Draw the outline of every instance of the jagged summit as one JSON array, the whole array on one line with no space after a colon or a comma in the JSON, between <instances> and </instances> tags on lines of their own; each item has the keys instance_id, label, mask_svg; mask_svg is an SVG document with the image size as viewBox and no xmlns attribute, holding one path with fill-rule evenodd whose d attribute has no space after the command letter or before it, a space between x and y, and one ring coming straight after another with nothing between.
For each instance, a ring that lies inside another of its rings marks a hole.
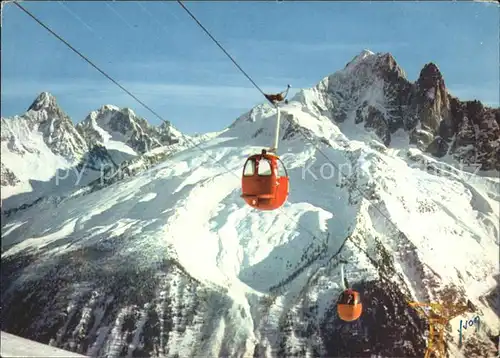
<instances>
[{"instance_id":1,"label":"jagged summit","mask_svg":"<svg viewBox=\"0 0 500 358\"><path fill-rule=\"evenodd\" d=\"M46 92L42 92L37 96L23 116L25 119L29 119L33 123L41 123L53 119L61 120L71 122L70 117L60 108L58 104L55 96L50 93L45 91Z\"/></svg>"},{"instance_id":2,"label":"jagged summit","mask_svg":"<svg viewBox=\"0 0 500 358\"><path fill-rule=\"evenodd\" d=\"M346 68L355 66L361 62L377 54L375 54L375 53L370 50L366 49L364 49L361 53L355 56L346 66Z\"/></svg>"},{"instance_id":3,"label":"jagged summit","mask_svg":"<svg viewBox=\"0 0 500 358\"><path fill-rule=\"evenodd\" d=\"M407 77L404 71L398 64L396 60L392 54L387 52L380 52L376 53L369 50L363 50L360 54L356 56L347 64L343 70L336 72L329 76L339 76L337 75L351 76L358 73L367 75L371 75L373 73L383 76L394 75L405 78Z\"/></svg>"},{"instance_id":4,"label":"jagged summit","mask_svg":"<svg viewBox=\"0 0 500 358\"><path fill-rule=\"evenodd\" d=\"M107 111L105 110L112 111L120 111L120 108L117 106L110 104L106 104L102 106L97 110L100 111ZM93 113L92 111L91 113Z\"/></svg>"},{"instance_id":5,"label":"jagged summit","mask_svg":"<svg viewBox=\"0 0 500 358\"><path fill-rule=\"evenodd\" d=\"M142 154L158 147L177 143L184 136L167 122L159 127L150 126L145 119L141 118L130 108L120 108L110 104L103 105L97 110L90 113L84 121L75 126L72 120L58 105L55 96L48 92L42 92L36 98L25 113L20 116L1 119L2 157L1 181L2 185L2 198L13 198L4 203L4 208L15 209L23 205L29 205L52 192L57 192L62 196L92 182L97 177L107 170L119 170L121 164L140 162ZM147 166L151 164L157 157L147 158Z\"/></svg>"},{"instance_id":6,"label":"jagged summit","mask_svg":"<svg viewBox=\"0 0 500 358\"><path fill-rule=\"evenodd\" d=\"M437 79L442 79L443 76L442 76L441 72L436 64L432 62L425 64L420 73L420 78L425 77L431 77Z\"/></svg>"},{"instance_id":7,"label":"jagged summit","mask_svg":"<svg viewBox=\"0 0 500 358\"><path fill-rule=\"evenodd\" d=\"M477 105L464 102L452 97L447 90L443 74L435 63L430 62L423 67L417 80L413 82L408 79L404 71L391 53L375 53L368 50L364 50L349 62L345 68L326 77L312 88L299 91L290 103L297 102L319 118L326 118L336 123L353 122L357 125L362 125L369 131L373 131L386 146L390 146L394 135L398 130L402 129L409 134L409 145L416 145L421 149L439 157L449 155L464 164L479 165L482 170L500 169L500 109L492 109L476 110ZM273 112L272 108L259 105L238 120L234 125L243 121L254 121L255 115L261 112Z\"/></svg>"},{"instance_id":8,"label":"jagged summit","mask_svg":"<svg viewBox=\"0 0 500 358\"><path fill-rule=\"evenodd\" d=\"M368 49L363 49L359 56L362 57L370 56L375 54L375 53Z\"/></svg>"},{"instance_id":9,"label":"jagged summit","mask_svg":"<svg viewBox=\"0 0 500 358\"><path fill-rule=\"evenodd\" d=\"M159 127L155 127L149 124L146 119L139 116L130 108L120 108L116 106L107 104L92 112L80 123L76 127L89 143L100 144L104 144L112 142L122 142L128 146L137 153L144 153L160 146L173 144L178 142L181 134L172 127L170 123L163 124Z\"/></svg>"},{"instance_id":10,"label":"jagged summit","mask_svg":"<svg viewBox=\"0 0 500 358\"><path fill-rule=\"evenodd\" d=\"M58 108L57 102L56 99L51 93L47 92L41 92L36 98L33 102L28 109L28 111L38 111L45 108L46 109L53 109Z\"/></svg>"},{"instance_id":11,"label":"jagged summit","mask_svg":"<svg viewBox=\"0 0 500 358\"><path fill-rule=\"evenodd\" d=\"M422 69L418 78L417 83L421 90L425 91L433 88L438 87L444 91L446 91L446 89L443 76L437 65L431 62L425 65Z\"/></svg>"},{"instance_id":12,"label":"jagged summit","mask_svg":"<svg viewBox=\"0 0 500 358\"><path fill-rule=\"evenodd\" d=\"M79 161L88 148L84 140L75 129L70 117L58 106L55 96L48 92L42 92L37 96L28 109L23 115L10 118L2 118L2 140L8 137L11 143L9 149L21 155L27 152L43 152L39 145L35 143L40 135L41 139L53 154L60 155L66 160L72 163ZM31 149L30 146L36 146Z\"/></svg>"}]
</instances>

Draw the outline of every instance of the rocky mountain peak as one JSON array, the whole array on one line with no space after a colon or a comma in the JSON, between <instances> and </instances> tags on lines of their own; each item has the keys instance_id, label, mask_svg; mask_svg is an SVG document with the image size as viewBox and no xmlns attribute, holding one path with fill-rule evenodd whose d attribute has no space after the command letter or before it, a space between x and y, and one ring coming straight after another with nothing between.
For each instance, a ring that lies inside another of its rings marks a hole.
<instances>
[{"instance_id":1,"label":"rocky mountain peak","mask_svg":"<svg viewBox=\"0 0 500 358\"><path fill-rule=\"evenodd\" d=\"M453 126L451 117L449 95L447 91L443 77L438 67L433 63L427 63L422 69L419 77L415 84L417 93L416 101L415 105L422 125L422 128L434 134L441 134L442 128L448 128ZM446 133L447 136L452 133Z\"/></svg>"},{"instance_id":2,"label":"rocky mountain peak","mask_svg":"<svg viewBox=\"0 0 500 358\"><path fill-rule=\"evenodd\" d=\"M425 65L421 70L419 78L417 82L423 89L429 89L438 84L442 84L444 87L444 82L443 77L437 65L431 62Z\"/></svg>"},{"instance_id":3,"label":"rocky mountain peak","mask_svg":"<svg viewBox=\"0 0 500 358\"><path fill-rule=\"evenodd\" d=\"M178 143L182 140L182 136L181 132L174 128L172 124L168 121L165 121L160 124L157 128L160 138L161 143L168 144L174 144Z\"/></svg>"},{"instance_id":4,"label":"rocky mountain peak","mask_svg":"<svg viewBox=\"0 0 500 358\"><path fill-rule=\"evenodd\" d=\"M346 66L346 68L354 68L361 63L365 62L368 58L372 58L375 54L375 53L367 49L363 49L360 54L356 55Z\"/></svg>"},{"instance_id":5,"label":"rocky mountain peak","mask_svg":"<svg viewBox=\"0 0 500 358\"><path fill-rule=\"evenodd\" d=\"M407 78L404 70L391 53L375 53L368 50L364 50L348 63L345 68L322 79L316 86L298 92L292 100L301 103L314 115L327 117L338 123L353 119L356 125L362 125L368 130L374 132L387 147L391 145L392 135L401 128L409 134L409 144L415 144L422 150L439 157L449 154L462 163L478 165L485 170L496 169L500 170L500 109L486 107L479 101L463 101L450 95L445 84L444 76L438 66L432 61L424 65L416 81L412 82ZM260 108L256 107L246 115L246 120L251 120L253 113Z\"/></svg>"},{"instance_id":6,"label":"rocky mountain peak","mask_svg":"<svg viewBox=\"0 0 500 358\"><path fill-rule=\"evenodd\" d=\"M29 119L30 125L32 129L35 123L42 123L50 119L55 119L59 121L66 121L71 123L71 120L67 114L60 108L58 104L55 96L48 92L41 92L32 103L28 109L25 115L25 119Z\"/></svg>"},{"instance_id":7,"label":"rocky mountain peak","mask_svg":"<svg viewBox=\"0 0 500 358\"><path fill-rule=\"evenodd\" d=\"M485 109L483 105L480 101L476 100L472 100L474 101L468 101L465 103L467 112L470 118L472 118L474 123L479 124L480 124L480 118L484 116Z\"/></svg>"},{"instance_id":8,"label":"rocky mountain peak","mask_svg":"<svg viewBox=\"0 0 500 358\"><path fill-rule=\"evenodd\" d=\"M70 118L58 105L55 96L48 92L42 92L36 98L25 113L19 117L15 117L14 121L22 120L22 124L30 132L36 131L41 134L45 143L51 150L54 153L62 156L71 162L79 161L88 148L84 140L75 129L73 123ZM7 128L7 133L1 135L7 139L13 143L19 135L17 130L18 126L14 125ZM18 152L22 155L22 150Z\"/></svg>"},{"instance_id":9,"label":"rocky mountain peak","mask_svg":"<svg viewBox=\"0 0 500 358\"><path fill-rule=\"evenodd\" d=\"M404 70L399 65L393 55L389 53L385 53L379 55L375 64L375 68L383 78L391 79L404 78L406 81L406 74Z\"/></svg>"},{"instance_id":10,"label":"rocky mountain peak","mask_svg":"<svg viewBox=\"0 0 500 358\"><path fill-rule=\"evenodd\" d=\"M52 110L59 109L56 99L53 95L48 92L41 92L33 102L28 109L28 111L39 111L43 109L50 109Z\"/></svg>"},{"instance_id":11,"label":"rocky mountain peak","mask_svg":"<svg viewBox=\"0 0 500 358\"><path fill-rule=\"evenodd\" d=\"M87 141L92 144L103 144L109 140L121 141L138 153L144 153L152 149L165 145L173 144L178 142L181 134L173 128L170 123L163 123L158 127L150 125L147 120L139 116L130 108L121 108L111 105L105 105L100 108L90 113L85 120L78 124L77 128Z\"/></svg>"},{"instance_id":12,"label":"rocky mountain peak","mask_svg":"<svg viewBox=\"0 0 500 358\"><path fill-rule=\"evenodd\" d=\"M418 79L414 83L408 80L403 69L398 65L395 59L390 53L376 54L370 51L364 51L350 62L345 69L330 76L314 89L320 92L314 96L320 100L313 105L327 107L328 111L323 110L321 114L330 113L330 117L335 121L344 121L354 111L355 122L375 131L385 145L390 145L392 133L401 128L410 133L410 144L417 144L421 149L439 157L449 153L463 163L479 165L483 170L500 169L500 109L487 108L479 101L462 101L450 95L445 84L444 76L437 65L432 62L425 64L420 72ZM309 100L308 107L313 103Z\"/></svg>"},{"instance_id":13,"label":"rocky mountain peak","mask_svg":"<svg viewBox=\"0 0 500 358\"><path fill-rule=\"evenodd\" d=\"M437 102L442 107L449 107L449 102L448 95L444 79L438 67L433 63L427 63L422 69L419 77L416 83L419 91L424 100L424 102L428 102L432 103Z\"/></svg>"}]
</instances>

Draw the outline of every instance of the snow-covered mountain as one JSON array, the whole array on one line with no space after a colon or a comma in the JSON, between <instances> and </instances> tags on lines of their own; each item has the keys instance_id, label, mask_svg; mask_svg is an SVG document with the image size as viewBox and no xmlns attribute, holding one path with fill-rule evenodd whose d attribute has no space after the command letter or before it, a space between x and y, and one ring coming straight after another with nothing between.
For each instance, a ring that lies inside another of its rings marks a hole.
<instances>
[{"instance_id":1,"label":"snow-covered mountain","mask_svg":"<svg viewBox=\"0 0 500 358\"><path fill-rule=\"evenodd\" d=\"M301 91L282 109L280 154L290 177L290 198L281 209L271 212L256 212L240 199L242 166L247 157L273 144L275 109L263 103L237 119L230 127L194 147L173 151L163 158L163 149L155 149L164 162L150 165L141 160L138 171L92 191L72 195L56 203L42 202L2 220L2 330L89 356L150 356L185 357L204 356L261 357L294 356L423 357L427 323L408 305L408 301L463 303L469 298L478 310L451 320L448 349L453 357L493 357L498 340L500 307L498 281L500 179L470 172L458 165L452 151L440 159L432 156L420 135L425 131L434 136L431 117L425 118L423 109L411 117L412 106L402 107L402 118L395 115L382 65L392 56L364 52L341 71L324 79L317 87ZM354 324L340 321L334 305L341 290L339 258L347 260L347 278L362 297L365 312ZM480 331L464 330L464 347L457 348L459 323L480 315ZM394 64L394 74L405 90L402 71ZM409 83L409 90L423 86Z\"/></svg>"},{"instance_id":2,"label":"snow-covered mountain","mask_svg":"<svg viewBox=\"0 0 500 358\"><path fill-rule=\"evenodd\" d=\"M115 106L109 105L104 105L99 110L91 112L84 121L77 124L76 128L88 142L94 144L98 143L109 149L114 149L120 152L129 153L135 156L138 152L142 154L160 146L169 145L177 143L182 139L182 134L166 122L158 127L151 126L145 119L138 116L129 108L121 109Z\"/></svg>"},{"instance_id":3,"label":"snow-covered mountain","mask_svg":"<svg viewBox=\"0 0 500 358\"><path fill-rule=\"evenodd\" d=\"M24 115L11 118L1 118L2 164L9 168L16 175L22 179L27 177L32 178L29 174L35 161L43 162L43 169L52 170L53 166L70 165L78 163L88 149L86 142L75 129L68 115L62 111L51 94L43 91L35 100ZM39 174L40 170L32 170L32 174Z\"/></svg>"},{"instance_id":4,"label":"snow-covered mountain","mask_svg":"<svg viewBox=\"0 0 500 358\"><path fill-rule=\"evenodd\" d=\"M148 151L161 146L170 146L177 143L184 143L187 137L174 128L169 122L156 127L149 125L146 120L136 115L129 109L120 109L111 105L106 105L96 111L91 112L87 118L75 126L69 117L58 105L54 96L47 92L42 92L36 99L25 114L9 118L2 118L2 132L1 136L2 150L1 164L2 208L6 210L17 210L45 198L53 196L63 196L117 171L123 163L139 158Z\"/></svg>"},{"instance_id":5,"label":"snow-covered mountain","mask_svg":"<svg viewBox=\"0 0 500 358\"><path fill-rule=\"evenodd\" d=\"M67 114L62 111L51 94L43 92L35 100L24 115L8 118L1 118L1 177L3 207L14 207L31 202L39 198L41 193L54 189L54 178L60 174L60 178L66 173L71 172L71 168L81 161L88 149L88 145L76 130ZM8 198L12 198L9 202Z\"/></svg>"},{"instance_id":6,"label":"snow-covered mountain","mask_svg":"<svg viewBox=\"0 0 500 358\"><path fill-rule=\"evenodd\" d=\"M390 53L376 55L369 51L365 50L346 65L345 69L325 78L314 88L299 92L296 99L304 103L314 115L325 115L340 123L346 121L364 124L365 128L373 129L385 144L389 146L394 133L401 129L410 132L410 143L417 144L419 148L439 157L450 155L463 164L478 165L481 171L500 170L500 108L487 108L478 101L461 101L447 91L443 77L436 65L431 63L424 66L417 81L413 83L407 79L404 71Z\"/></svg>"}]
</instances>

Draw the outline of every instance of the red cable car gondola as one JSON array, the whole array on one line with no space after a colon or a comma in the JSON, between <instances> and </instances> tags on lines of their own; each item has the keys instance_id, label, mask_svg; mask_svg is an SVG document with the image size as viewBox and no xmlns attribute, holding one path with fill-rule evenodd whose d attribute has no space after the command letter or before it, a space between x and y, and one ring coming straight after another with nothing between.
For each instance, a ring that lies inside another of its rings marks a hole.
<instances>
[{"instance_id":1,"label":"red cable car gondola","mask_svg":"<svg viewBox=\"0 0 500 358\"><path fill-rule=\"evenodd\" d=\"M356 291L350 288L347 280L344 274L344 264L347 261L341 260L341 280L344 290L340 295L337 301L337 312L340 319L347 322L351 322L356 320L362 315L363 307L361 301L360 294Z\"/></svg>"},{"instance_id":2,"label":"red cable car gondola","mask_svg":"<svg viewBox=\"0 0 500 358\"><path fill-rule=\"evenodd\" d=\"M289 191L289 179L285 167L277 155L269 154L263 149L261 154L252 155L247 160L243 169L242 186L242 193L241 197L246 201L248 205L260 210L274 210L282 206L287 199ZM280 176L279 173L280 165L285 171L284 175Z\"/></svg>"},{"instance_id":3,"label":"red cable car gondola","mask_svg":"<svg viewBox=\"0 0 500 358\"><path fill-rule=\"evenodd\" d=\"M244 165L242 179L242 192L241 196L245 201L249 205L256 209L263 210L275 210L282 206L288 198L289 190L289 179L284 165L277 155L268 153L264 148L260 154L255 154L249 157ZM283 101L286 96L285 91L277 95L266 95L266 98L274 105L277 110L276 124L274 144L270 151L276 152L278 147L280 123L280 110L278 106L278 102ZM287 93L291 85L288 85L286 92ZM284 173L279 169L283 168Z\"/></svg>"},{"instance_id":4,"label":"red cable car gondola","mask_svg":"<svg viewBox=\"0 0 500 358\"><path fill-rule=\"evenodd\" d=\"M351 289L346 289L348 290L343 291L339 297L337 303L337 312L340 318L344 321L350 322L357 320L361 316L362 310L362 304L360 300L360 297L358 292Z\"/></svg>"}]
</instances>

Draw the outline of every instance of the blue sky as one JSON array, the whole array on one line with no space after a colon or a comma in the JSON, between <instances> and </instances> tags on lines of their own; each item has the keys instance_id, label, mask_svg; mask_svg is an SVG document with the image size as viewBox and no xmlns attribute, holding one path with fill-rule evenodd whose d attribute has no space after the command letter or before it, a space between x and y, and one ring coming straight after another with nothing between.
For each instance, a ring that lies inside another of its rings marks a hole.
<instances>
[{"instance_id":1,"label":"blue sky","mask_svg":"<svg viewBox=\"0 0 500 358\"><path fill-rule=\"evenodd\" d=\"M184 2L226 49L266 92L281 91L289 82L294 89L312 87L324 77L344 67L347 62L366 48L376 52L391 52L411 80L415 80L424 64L434 61L442 71L448 88L453 94L465 99L479 99L490 105L499 106L499 7L493 4L453 2L262 2L210 2ZM25 2L21 4L143 101L185 133L221 130L253 106L264 101L262 96L176 2L56 2ZM154 124L159 124L159 120L65 46L13 4L4 5L2 41L2 75L1 109L3 117L23 113L39 92L48 91L55 95L62 108L78 123L90 112L106 103L131 108Z\"/></svg>"}]
</instances>

